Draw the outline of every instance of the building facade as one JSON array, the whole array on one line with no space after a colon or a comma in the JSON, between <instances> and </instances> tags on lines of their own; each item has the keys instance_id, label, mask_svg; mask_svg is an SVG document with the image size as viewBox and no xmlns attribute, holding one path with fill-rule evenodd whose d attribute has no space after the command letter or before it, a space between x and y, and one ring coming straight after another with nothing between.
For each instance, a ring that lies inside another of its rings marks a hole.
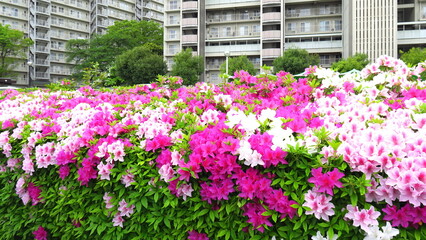
<instances>
[{"instance_id":1,"label":"building facade","mask_svg":"<svg viewBox=\"0 0 426 240\"><path fill-rule=\"evenodd\" d=\"M5 25L9 24L12 28L20 30L26 33L26 35L34 41L34 45L29 50L28 59L22 60L16 69L17 75L16 79L18 84L23 85L42 85L51 82L56 82L72 74L73 64L66 61L65 43L70 39L87 39L93 34L102 34L106 32L106 28L111 25L116 21L123 20L153 20L162 23L164 9L163 4L163 0L111 0L4 0L0 2L0 23Z\"/></svg>"},{"instance_id":2,"label":"building facade","mask_svg":"<svg viewBox=\"0 0 426 240\"><path fill-rule=\"evenodd\" d=\"M203 79L209 82L219 82L219 67L226 59L225 55L232 56L247 55L257 68L265 64L270 66L273 60L281 55L286 48L297 47L304 49L311 53L319 54L321 66L328 67L342 57L346 58L358 52L368 54L372 60L383 54L397 57L398 50L405 50L414 46L426 47L426 0L206 0L202 1L192 0L166 0L165 4L164 33L165 40L164 47L164 55L169 67L173 65L173 56L184 49L191 48L194 55L203 56L205 61L205 72Z\"/></svg>"}]
</instances>

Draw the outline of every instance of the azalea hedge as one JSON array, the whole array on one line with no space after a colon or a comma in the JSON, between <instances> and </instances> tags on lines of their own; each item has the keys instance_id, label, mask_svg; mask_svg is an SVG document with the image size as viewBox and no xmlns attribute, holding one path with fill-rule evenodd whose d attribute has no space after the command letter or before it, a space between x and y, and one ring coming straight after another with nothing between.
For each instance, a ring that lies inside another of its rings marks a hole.
<instances>
[{"instance_id":1,"label":"azalea hedge","mask_svg":"<svg viewBox=\"0 0 426 240\"><path fill-rule=\"evenodd\" d=\"M130 88L99 91L86 86L76 90L38 90L25 93L7 89L0 96L0 233L3 239L321 239L426 239L426 152L426 84L419 77L425 70L426 62L410 69L400 60L384 56L358 73L341 75L328 69L312 67L305 71L306 78L296 79L289 73L252 76L243 71L236 73L233 82L219 86L202 83L192 87L180 87L181 78L160 78L158 83Z\"/></svg>"}]
</instances>

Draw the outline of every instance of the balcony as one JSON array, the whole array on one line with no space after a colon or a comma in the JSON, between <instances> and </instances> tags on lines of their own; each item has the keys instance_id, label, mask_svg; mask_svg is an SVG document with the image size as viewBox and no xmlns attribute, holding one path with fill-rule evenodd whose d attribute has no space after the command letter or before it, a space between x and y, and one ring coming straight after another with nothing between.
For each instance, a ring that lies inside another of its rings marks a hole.
<instances>
[{"instance_id":1,"label":"balcony","mask_svg":"<svg viewBox=\"0 0 426 240\"><path fill-rule=\"evenodd\" d=\"M398 23L398 27L397 36L398 44L417 44L426 43L425 38L426 40L426 24L423 23L425 22L408 22L404 23Z\"/></svg>"},{"instance_id":2,"label":"balcony","mask_svg":"<svg viewBox=\"0 0 426 240\"><path fill-rule=\"evenodd\" d=\"M49 52L49 48L47 47L41 46L37 46L36 48L36 52L47 53Z\"/></svg>"},{"instance_id":3,"label":"balcony","mask_svg":"<svg viewBox=\"0 0 426 240\"><path fill-rule=\"evenodd\" d=\"M263 5L274 4L281 4L281 0L262 0Z\"/></svg>"},{"instance_id":4,"label":"balcony","mask_svg":"<svg viewBox=\"0 0 426 240\"><path fill-rule=\"evenodd\" d=\"M186 1L182 2L182 11L197 11L198 7L198 1Z\"/></svg>"},{"instance_id":5,"label":"balcony","mask_svg":"<svg viewBox=\"0 0 426 240\"><path fill-rule=\"evenodd\" d=\"M206 46L205 49L206 56L216 56L225 57L224 52L229 51L231 54L231 56L247 55L259 55L260 49L260 44L248 44L244 45L232 45L212 46ZM236 53L236 55L233 55L233 53Z\"/></svg>"},{"instance_id":6,"label":"balcony","mask_svg":"<svg viewBox=\"0 0 426 240\"><path fill-rule=\"evenodd\" d=\"M49 79L49 73L43 72L36 72L36 79Z\"/></svg>"},{"instance_id":7,"label":"balcony","mask_svg":"<svg viewBox=\"0 0 426 240\"><path fill-rule=\"evenodd\" d=\"M195 43L195 45L198 41L198 35L194 34L192 35L183 35L182 38L182 44L191 44Z\"/></svg>"},{"instance_id":8,"label":"balcony","mask_svg":"<svg viewBox=\"0 0 426 240\"><path fill-rule=\"evenodd\" d=\"M49 40L49 35L46 33L36 33L36 39L47 40Z\"/></svg>"},{"instance_id":9,"label":"balcony","mask_svg":"<svg viewBox=\"0 0 426 240\"><path fill-rule=\"evenodd\" d=\"M281 20L281 13L279 12L271 12L267 13L264 13L263 16L263 22L280 22Z\"/></svg>"},{"instance_id":10,"label":"balcony","mask_svg":"<svg viewBox=\"0 0 426 240\"><path fill-rule=\"evenodd\" d=\"M48 8L44 7L36 7L36 13L43 14L50 14L48 12Z\"/></svg>"},{"instance_id":11,"label":"balcony","mask_svg":"<svg viewBox=\"0 0 426 240\"><path fill-rule=\"evenodd\" d=\"M311 50L315 49L316 51L321 52L322 49L324 52L331 51L334 49L338 49L343 47L343 45L342 40L333 40L331 41L316 41L296 42L290 42L286 43L287 47L289 44L290 46L308 50L308 51Z\"/></svg>"},{"instance_id":12,"label":"balcony","mask_svg":"<svg viewBox=\"0 0 426 240\"><path fill-rule=\"evenodd\" d=\"M43 20L37 19L36 22L36 26L41 27L49 28L50 26L49 22L45 20Z\"/></svg>"},{"instance_id":13,"label":"balcony","mask_svg":"<svg viewBox=\"0 0 426 240\"><path fill-rule=\"evenodd\" d=\"M197 18L183 18L182 21L182 27L196 27L198 26L198 22Z\"/></svg>"},{"instance_id":14,"label":"balcony","mask_svg":"<svg viewBox=\"0 0 426 240\"><path fill-rule=\"evenodd\" d=\"M214 8L223 9L224 5L231 5L235 7L244 6L259 6L260 0L231 0L233 1L227 0L206 0L205 3L209 8Z\"/></svg>"},{"instance_id":15,"label":"balcony","mask_svg":"<svg viewBox=\"0 0 426 240\"><path fill-rule=\"evenodd\" d=\"M49 65L49 61L48 60L40 59L36 59L36 65L48 66Z\"/></svg>"},{"instance_id":16,"label":"balcony","mask_svg":"<svg viewBox=\"0 0 426 240\"><path fill-rule=\"evenodd\" d=\"M281 38L281 30L272 30L268 31L263 31L262 34L262 39L265 40L280 40Z\"/></svg>"},{"instance_id":17,"label":"balcony","mask_svg":"<svg viewBox=\"0 0 426 240\"><path fill-rule=\"evenodd\" d=\"M276 58L280 56L281 54L281 49L279 48L270 48L268 49L262 49L262 57L265 58Z\"/></svg>"}]
</instances>

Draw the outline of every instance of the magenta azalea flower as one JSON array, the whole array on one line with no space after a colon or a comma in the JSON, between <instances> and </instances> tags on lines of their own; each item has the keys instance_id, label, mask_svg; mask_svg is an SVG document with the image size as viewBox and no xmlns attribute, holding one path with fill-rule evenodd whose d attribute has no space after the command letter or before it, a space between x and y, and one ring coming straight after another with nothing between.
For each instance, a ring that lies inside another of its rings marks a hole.
<instances>
[{"instance_id":1,"label":"magenta azalea flower","mask_svg":"<svg viewBox=\"0 0 426 240\"><path fill-rule=\"evenodd\" d=\"M314 183L317 192L324 192L333 195L333 189L334 187L343 188L343 184L338 180L344 176L344 174L340 172L336 167L332 172L322 173L322 169L321 167L316 169L312 169L311 173L312 173L313 177L309 178L307 182Z\"/></svg>"},{"instance_id":2,"label":"magenta azalea flower","mask_svg":"<svg viewBox=\"0 0 426 240\"><path fill-rule=\"evenodd\" d=\"M43 227L42 226L38 226L40 227L35 231L32 232L34 236L35 239L38 240L47 240L47 233Z\"/></svg>"}]
</instances>

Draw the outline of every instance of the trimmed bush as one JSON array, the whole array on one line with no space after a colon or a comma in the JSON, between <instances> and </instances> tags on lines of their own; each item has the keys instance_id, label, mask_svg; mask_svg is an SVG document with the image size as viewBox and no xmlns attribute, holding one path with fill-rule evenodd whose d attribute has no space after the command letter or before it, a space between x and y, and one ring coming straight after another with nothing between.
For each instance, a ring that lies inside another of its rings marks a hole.
<instances>
[{"instance_id":1,"label":"trimmed bush","mask_svg":"<svg viewBox=\"0 0 426 240\"><path fill-rule=\"evenodd\" d=\"M276 76L262 75L255 77L243 71L235 74L235 81L220 87L203 83L190 87L174 88L182 81L178 78L159 78L161 83L174 85L170 88L154 84L104 91L83 87L76 91L56 91L40 90L27 93L7 89L0 96L0 186L0 233L3 239L296 239L321 239L323 235L330 239L426 239L424 224L426 196L425 126L426 122L425 84L417 78L424 68L409 69L402 61L383 56L359 73L342 76L332 70L313 67L305 70L306 78L296 80L288 73L280 72Z\"/></svg>"}]
</instances>

